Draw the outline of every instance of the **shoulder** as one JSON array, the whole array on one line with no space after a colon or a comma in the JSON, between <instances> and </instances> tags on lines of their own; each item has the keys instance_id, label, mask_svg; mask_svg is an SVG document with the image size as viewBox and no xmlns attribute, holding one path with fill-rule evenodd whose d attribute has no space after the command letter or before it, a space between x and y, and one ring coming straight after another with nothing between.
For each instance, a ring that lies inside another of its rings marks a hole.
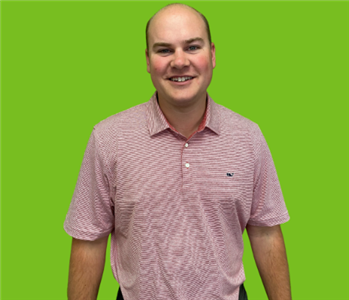
<instances>
[{"instance_id":1,"label":"shoulder","mask_svg":"<svg viewBox=\"0 0 349 300\"><path fill-rule=\"evenodd\" d=\"M132 139L135 134L139 135L144 134L147 127L147 103L142 103L142 104L132 107L126 110L113 115L101 121L94 126L90 139L99 154L104 157L108 161L114 161L121 141Z\"/></svg>"},{"instance_id":2,"label":"shoulder","mask_svg":"<svg viewBox=\"0 0 349 300\"><path fill-rule=\"evenodd\" d=\"M267 145L265 139L261 130L258 124L243 116L221 105L216 104L219 112L220 117L221 131L224 137L230 139L232 138L236 143L238 143L241 150L244 149L249 152L253 156L255 161L259 157L262 151L267 149Z\"/></svg>"},{"instance_id":3,"label":"shoulder","mask_svg":"<svg viewBox=\"0 0 349 300\"><path fill-rule=\"evenodd\" d=\"M257 134L260 132L260 128L259 128L258 124L243 116L235 112L230 109L219 104L215 103L215 108L219 114L220 118L221 127L223 131L232 132L244 132L252 135Z\"/></svg>"},{"instance_id":4,"label":"shoulder","mask_svg":"<svg viewBox=\"0 0 349 300\"><path fill-rule=\"evenodd\" d=\"M113 115L101 121L94 126L94 134L100 138L105 139L111 139L115 138L124 132L127 131L139 130L140 127L144 127L146 125L147 117L147 103L143 103L136 106L130 108L126 110Z\"/></svg>"}]
</instances>

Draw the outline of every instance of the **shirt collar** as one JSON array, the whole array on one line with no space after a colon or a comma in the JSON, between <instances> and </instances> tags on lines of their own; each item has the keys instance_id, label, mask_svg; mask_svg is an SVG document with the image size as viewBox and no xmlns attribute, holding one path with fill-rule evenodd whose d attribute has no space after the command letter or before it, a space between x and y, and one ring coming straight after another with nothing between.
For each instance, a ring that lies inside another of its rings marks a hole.
<instances>
[{"instance_id":1,"label":"shirt collar","mask_svg":"<svg viewBox=\"0 0 349 300\"><path fill-rule=\"evenodd\" d=\"M150 135L152 136L158 133L167 129L171 129L172 126L170 126L162 112L157 101L157 94L156 91L148 102L148 126ZM199 127L199 131L200 131L206 127L208 128L218 135L220 134L220 118L218 109L217 105L207 93L207 105L204 118L203 117L203 122Z\"/></svg>"}]
</instances>

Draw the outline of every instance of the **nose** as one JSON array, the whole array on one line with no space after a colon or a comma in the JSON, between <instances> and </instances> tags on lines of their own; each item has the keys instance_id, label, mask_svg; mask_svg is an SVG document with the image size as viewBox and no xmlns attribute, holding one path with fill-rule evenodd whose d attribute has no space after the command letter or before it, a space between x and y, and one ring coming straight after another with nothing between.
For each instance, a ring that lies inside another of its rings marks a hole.
<instances>
[{"instance_id":1,"label":"nose","mask_svg":"<svg viewBox=\"0 0 349 300\"><path fill-rule=\"evenodd\" d=\"M180 69L184 67L189 65L189 60L185 52L181 50L176 50L174 54L171 63L171 67L175 68Z\"/></svg>"}]
</instances>

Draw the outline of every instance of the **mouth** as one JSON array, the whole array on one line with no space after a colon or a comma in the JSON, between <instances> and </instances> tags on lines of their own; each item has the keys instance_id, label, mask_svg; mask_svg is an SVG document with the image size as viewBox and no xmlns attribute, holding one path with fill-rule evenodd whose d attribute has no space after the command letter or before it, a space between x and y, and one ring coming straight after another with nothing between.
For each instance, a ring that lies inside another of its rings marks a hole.
<instances>
[{"instance_id":1,"label":"mouth","mask_svg":"<svg viewBox=\"0 0 349 300\"><path fill-rule=\"evenodd\" d=\"M180 83L190 81L196 77L186 76L174 76L169 78L168 78L171 82L175 82L178 83L176 82Z\"/></svg>"}]
</instances>

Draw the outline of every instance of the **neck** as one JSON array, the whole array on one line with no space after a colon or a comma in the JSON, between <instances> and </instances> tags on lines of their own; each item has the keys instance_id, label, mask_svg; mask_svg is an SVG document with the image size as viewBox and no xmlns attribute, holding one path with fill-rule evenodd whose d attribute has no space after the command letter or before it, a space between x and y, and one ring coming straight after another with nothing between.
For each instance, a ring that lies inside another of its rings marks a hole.
<instances>
[{"instance_id":1,"label":"neck","mask_svg":"<svg viewBox=\"0 0 349 300\"><path fill-rule=\"evenodd\" d=\"M172 105L165 101L161 101L160 97L158 98L158 102L161 109L169 124L177 130L180 133L187 138L197 131L204 117L206 109L206 93L204 97L198 101L188 104L190 105L180 106Z\"/></svg>"}]
</instances>

